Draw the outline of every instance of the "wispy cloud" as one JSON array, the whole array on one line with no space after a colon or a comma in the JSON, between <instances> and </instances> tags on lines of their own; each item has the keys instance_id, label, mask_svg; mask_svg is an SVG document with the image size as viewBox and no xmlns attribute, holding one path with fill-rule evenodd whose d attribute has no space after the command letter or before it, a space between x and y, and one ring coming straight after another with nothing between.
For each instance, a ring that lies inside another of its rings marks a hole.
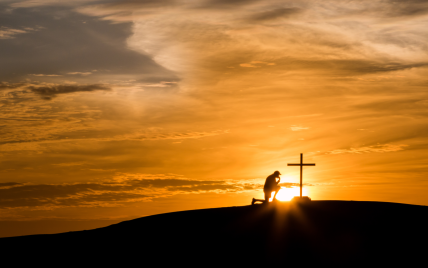
<instances>
[{"instance_id":1,"label":"wispy cloud","mask_svg":"<svg viewBox=\"0 0 428 268\"><path fill-rule=\"evenodd\" d=\"M0 90L3 89L15 89L20 88L26 85L26 83L11 83L3 81L4 82L0 82Z\"/></svg>"},{"instance_id":2,"label":"wispy cloud","mask_svg":"<svg viewBox=\"0 0 428 268\"><path fill-rule=\"evenodd\" d=\"M199 130L194 128L190 130L162 128L138 126L134 122L122 121L123 127L111 121L107 116L102 121L104 110L97 107L92 107L87 103L83 104L79 101L74 103L67 98L67 94L74 93L78 96L87 92L110 90L106 85L83 85L79 84L65 85L42 83L0 83L0 104L3 112L0 118L4 123L0 129L2 140L0 151L6 152L25 151L44 152L48 147L64 143L64 144L87 142L136 141L134 142L163 140L182 141L192 139L198 139L227 134L231 131L224 129ZM113 97L106 96L113 104L117 100ZM63 98L53 98L59 95L64 96ZM168 85L171 83L167 82L162 84Z\"/></svg>"},{"instance_id":3,"label":"wispy cloud","mask_svg":"<svg viewBox=\"0 0 428 268\"><path fill-rule=\"evenodd\" d=\"M290 129L293 131L300 131L309 129L309 127L297 126L298 125L293 125L289 127L291 128Z\"/></svg>"},{"instance_id":4,"label":"wispy cloud","mask_svg":"<svg viewBox=\"0 0 428 268\"><path fill-rule=\"evenodd\" d=\"M72 138L56 137L51 134L58 134L65 131L58 126L55 126L49 133L46 128L45 131L39 138L31 133L25 133L32 138L29 140L24 140L5 142L0 145L0 151L6 152L19 151L33 151L44 152L44 146L66 142L66 143L75 142L100 142L123 141L173 140L180 140L180 141L188 139L197 139L230 133L229 130L225 130L184 132L169 132L162 130L157 130L155 131L148 129L137 131L122 135L102 137L90 137ZM88 129L85 127L77 127L74 131ZM57 164L60 166L67 166L67 164ZM18 137L14 136L15 140ZM22 139L24 135L22 135Z\"/></svg>"},{"instance_id":5,"label":"wispy cloud","mask_svg":"<svg viewBox=\"0 0 428 268\"><path fill-rule=\"evenodd\" d=\"M27 27L20 29L16 29L3 26L1 26L0 29L0 39L12 39L16 37L16 35L27 33L32 31L36 31L41 29L39 28L35 28Z\"/></svg>"},{"instance_id":6,"label":"wispy cloud","mask_svg":"<svg viewBox=\"0 0 428 268\"><path fill-rule=\"evenodd\" d=\"M63 207L94 207L119 206L128 202L149 201L155 198L164 197L179 194L202 193L210 192L216 193L242 192L256 189L260 189L261 185L253 182L220 181L198 180L193 180L187 179L181 176L160 174L156 175L146 174L125 174L117 174L113 179L95 182L85 183L39 184L9 182L0 184L0 208L25 208L49 209Z\"/></svg>"},{"instance_id":7,"label":"wispy cloud","mask_svg":"<svg viewBox=\"0 0 428 268\"><path fill-rule=\"evenodd\" d=\"M325 152L324 154L356 154L377 153L382 153L395 152L404 150L407 145L401 144L379 144L377 145L376 145L361 147L345 149L338 149L330 151Z\"/></svg>"},{"instance_id":8,"label":"wispy cloud","mask_svg":"<svg viewBox=\"0 0 428 268\"><path fill-rule=\"evenodd\" d=\"M291 116L288 117L295 118L299 118L312 117L316 117L324 115L322 114L309 114L305 115L301 115Z\"/></svg>"},{"instance_id":9,"label":"wispy cloud","mask_svg":"<svg viewBox=\"0 0 428 268\"><path fill-rule=\"evenodd\" d=\"M252 61L248 63L241 63L240 66L243 67L252 68L256 68L267 65L270 66L272 66L276 64L274 63L265 62L259 61Z\"/></svg>"},{"instance_id":10,"label":"wispy cloud","mask_svg":"<svg viewBox=\"0 0 428 268\"><path fill-rule=\"evenodd\" d=\"M14 38L15 35L25 33L28 31L18 29L14 29L3 27L1 28L0 29L0 39L9 39Z\"/></svg>"},{"instance_id":11,"label":"wispy cloud","mask_svg":"<svg viewBox=\"0 0 428 268\"><path fill-rule=\"evenodd\" d=\"M33 76L42 77L56 77L61 76L63 75L51 74L32 74Z\"/></svg>"},{"instance_id":12,"label":"wispy cloud","mask_svg":"<svg viewBox=\"0 0 428 268\"><path fill-rule=\"evenodd\" d=\"M251 15L246 19L249 21L259 22L268 21L279 19L284 19L289 18L298 14L302 12L303 11L301 8L297 8L293 7L287 8L283 7L285 8L279 8L263 11Z\"/></svg>"},{"instance_id":13,"label":"wispy cloud","mask_svg":"<svg viewBox=\"0 0 428 268\"><path fill-rule=\"evenodd\" d=\"M10 182L6 182L4 183L0 183L0 188L4 188L17 187L19 185L23 185L23 183Z\"/></svg>"},{"instance_id":14,"label":"wispy cloud","mask_svg":"<svg viewBox=\"0 0 428 268\"><path fill-rule=\"evenodd\" d=\"M155 130L147 129L143 130L121 136L116 136L111 138L107 138L104 140L161 140L168 139L175 140L180 139L178 140L187 139L195 139L207 137L220 135L229 133L229 130L223 130L205 131L197 132L199 131L183 132L166 132L162 130Z\"/></svg>"},{"instance_id":15,"label":"wispy cloud","mask_svg":"<svg viewBox=\"0 0 428 268\"><path fill-rule=\"evenodd\" d=\"M73 75L89 75L93 73L91 72L70 72L66 74Z\"/></svg>"},{"instance_id":16,"label":"wispy cloud","mask_svg":"<svg viewBox=\"0 0 428 268\"><path fill-rule=\"evenodd\" d=\"M83 165L86 163L84 162L68 162L70 163L66 163L52 164L53 165L63 167L78 166Z\"/></svg>"},{"instance_id":17,"label":"wispy cloud","mask_svg":"<svg viewBox=\"0 0 428 268\"><path fill-rule=\"evenodd\" d=\"M36 26L28 27L12 28L4 26L0 26L0 39L12 39L16 37L16 35L23 34L31 32L39 31L45 28L43 27L38 25Z\"/></svg>"},{"instance_id":18,"label":"wispy cloud","mask_svg":"<svg viewBox=\"0 0 428 268\"><path fill-rule=\"evenodd\" d=\"M74 6L83 4L88 3L100 1L101 0L76 0L72 1L52 0L26 0L20 1L18 0L11 4L11 7L18 8L28 8L42 6L50 6L54 5L65 6Z\"/></svg>"},{"instance_id":19,"label":"wispy cloud","mask_svg":"<svg viewBox=\"0 0 428 268\"><path fill-rule=\"evenodd\" d=\"M397 4L393 1L360 1L351 5L335 1L328 1L321 5L316 1L294 2L248 1L206 1L202 3L190 1L166 1L157 5L150 1L121 1L80 7L80 12L117 22L124 21L132 21L135 25L133 36L128 39L128 44L137 51L148 53L158 62L164 66L181 72L193 65L189 72L194 72L202 67L211 71L220 70L219 66L230 66L230 63L247 57L247 61L238 63L242 68L255 69L265 63L274 63L282 70L315 70L322 73L327 69L332 70L338 75L346 75L350 76L377 73L383 73L427 66L426 57L417 57L425 52L424 37L417 33L423 30L419 27L409 30L408 26L401 26L392 31L388 26L370 27L367 18L377 18L378 22L390 21L390 16L416 18L424 13L427 5L419 1L403 1ZM263 28L261 22L273 22L269 27ZM391 45L386 51L384 44ZM405 39L396 37L404 34ZM197 62L206 64L194 66ZM279 18L288 18L282 22ZM351 23L348 18L353 18Z\"/></svg>"}]
</instances>

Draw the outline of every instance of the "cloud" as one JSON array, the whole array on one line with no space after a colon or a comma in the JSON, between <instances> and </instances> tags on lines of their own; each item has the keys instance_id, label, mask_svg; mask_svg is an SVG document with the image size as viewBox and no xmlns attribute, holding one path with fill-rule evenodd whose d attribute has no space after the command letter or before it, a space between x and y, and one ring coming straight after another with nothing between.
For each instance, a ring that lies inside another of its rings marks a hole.
<instances>
[{"instance_id":1,"label":"cloud","mask_svg":"<svg viewBox=\"0 0 428 268\"><path fill-rule=\"evenodd\" d=\"M362 12L363 14L374 15L375 13L383 15L386 18L412 18L422 16L428 14L428 2L421 0L408 0L400 1L390 0L388 1L377 1L374 3L378 4L371 10L365 10Z\"/></svg>"},{"instance_id":2,"label":"cloud","mask_svg":"<svg viewBox=\"0 0 428 268\"><path fill-rule=\"evenodd\" d=\"M99 102L93 103L93 96L85 96L85 92L102 91L109 90L110 86L104 85L61 85L49 83L42 83L29 82L25 83L0 83L0 104L2 111L0 118L3 122L0 131L1 138L0 151L6 152L23 151L31 151L39 153L48 151L52 148L58 148L66 144L70 146L89 142L93 144L110 142L145 141L165 140L182 141L192 139L198 139L228 134L230 130L220 129L212 129L206 130L193 127L189 129L177 129L153 127L148 124L135 124L134 117L128 118L128 114L124 115L116 112L120 105L120 111L130 108L127 101L125 106L118 102L117 93L113 91L109 94L97 95L97 101L102 97L103 103L109 103L99 107ZM150 119L151 114L159 120L159 112L145 114L146 121ZM167 86L174 83L165 82L160 84ZM65 96L74 93L72 99ZM122 118L120 122L116 122L116 117ZM61 98L53 98L61 95ZM173 111L177 116L177 110ZM85 101L89 97L89 101Z\"/></svg>"},{"instance_id":3,"label":"cloud","mask_svg":"<svg viewBox=\"0 0 428 268\"><path fill-rule=\"evenodd\" d=\"M144 130L138 131L124 135L121 135L110 138L105 138L106 141L113 140L161 140L170 139L175 140L180 139L178 140L185 139L195 139L207 137L220 135L229 133L229 130L202 131L202 132L195 131L189 132L165 132L161 130L152 130Z\"/></svg>"},{"instance_id":4,"label":"cloud","mask_svg":"<svg viewBox=\"0 0 428 268\"><path fill-rule=\"evenodd\" d=\"M45 74L37 77L43 81L48 82L61 83L61 77L54 77L45 75L75 73L69 76L82 84L96 84L108 80L142 80L159 76L158 80L169 81L176 79L174 74L156 63L148 56L129 49L126 44L126 40L132 32L130 23L113 24L109 21L102 21L95 17L79 13L73 10L89 1L57 1L31 1L35 5L41 4L36 8L25 7L17 8L0 8L1 24L9 28L0 28L3 36L9 38L6 42L0 42L0 57L2 61L0 65L0 81L16 82L24 80L33 74ZM25 31L25 35L20 33L19 38L10 38L18 35L10 35L17 32L9 29ZM71 7L67 4L63 5L59 2L67 3L72 2ZM30 5L30 1L21 2L19 4L26 3ZM98 70L95 74L93 70Z\"/></svg>"},{"instance_id":5,"label":"cloud","mask_svg":"<svg viewBox=\"0 0 428 268\"><path fill-rule=\"evenodd\" d=\"M385 1L379 0L371 1L365 0L356 2L351 5L345 2L340 2L332 0L326 1L321 5L315 0L302 2L280 1L242 0L236 0L232 1L224 0L209 0L195 1L173 0L140 0L94 1L87 0L75 1L75 5L80 5L80 10L86 12L109 19L120 21L129 20L138 17L137 13L141 13L145 10L156 10L162 8L168 9L173 8L188 10L201 9L208 11L219 11L223 12L228 11L238 13L247 13L251 10L251 15L246 14L247 21L256 22L274 20L281 17L286 18L292 17L306 10L310 11L309 16L325 19L334 19L348 17L355 19L369 17L373 17L386 20L392 18L418 17L426 14L428 9L428 4L422 0L407 0L398 2L393 0ZM14 4L13 6L28 6L39 4L39 5L56 4L55 2L63 2L54 0L34 1L29 0ZM94 2L89 5L85 5L84 2Z\"/></svg>"},{"instance_id":6,"label":"cloud","mask_svg":"<svg viewBox=\"0 0 428 268\"><path fill-rule=\"evenodd\" d=\"M73 142L101 142L124 141L173 140L197 139L230 133L228 130L220 130L200 132L195 131L193 132L168 132L164 131L142 130L122 135L110 136L106 135L106 137L89 137L73 138L55 137L54 134L58 135L65 130L55 126L52 130L44 129L45 133L41 133L40 137L32 133L21 133L22 138L18 141L3 142L0 146L0 151L6 152L19 151L34 151L43 152L45 146L66 142L68 143ZM85 130L88 128L86 127L77 127L73 131ZM23 139L28 134L31 138L27 140ZM57 164L60 166L66 166L71 164ZM12 137L17 140L17 134ZM71 128L66 131L70 133Z\"/></svg>"},{"instance_id":7,"label":"cloud","mask_svg":"<svg viewBox=\"0 0 428 268\"><path fill-rule=\"evenodd\" d=\"M260 67L264 65L271 65L269 66L275 65L275 63L271 63L259 61L250 61L252 62L239 64L241 67L246 67L255 68Z\"/></svg>"},{"instance_id":8,"label":"cloud","mask_svg":"<svg viewBox=\"0 0 428 268\"><path fill-rule=\"evenodd\" d=\"M33 76L42 77L54 77L61 76L63 75L49 74L32 74Z\"/></svg>"},{"instance_id":9,"label":"cloud","mask_svg":"<svg viewBox=\"0 0 428 268\"><path fill-rule=\"evenodd\" d=\"M0 30L0 39L11 39L15 37L15 35L20 34L26 33L28 31L17 29L13 29L5 27L1 27Z\"/></svg>"},{"instance_id":10,"label":"cloud","mask_svg":"<svg viewBox=\"0 0 428 268\"><path fill-rule=\"evenodd\" d=\"M51 164L53 165L62 167L77 166L83 165L86 163L84 162L68 162L70 163L65 163Z\"/></svg>"},{"instance_id":11,"label":"cloud","mask_svg":"<svg viewBox=\"0 0 428 268\"><path fill-rule=\"evenodd\" d=\"M243 6L252 4L261 1L259 0L236 0L232 1L224 0L208 0L199 6L207 9L220 8L222 9L227 8L238 8Z\"/></svg>"},{"instance_id":12,"label":"cloud","mask_svg":"<svg viewBox=\"0 0 428 268\"><path fill-rule=\"evenodd\" d=\"M150 17L155 13L161 12L180 5L180 1L172 0L124 0L120 1L110 1L106 3L102 2L98 4L88 5L84 5L80 6L77 10L83 14L100 17L106 20L111 20L115 22L127 22L131 21L135 18L139 18Z\"/></svg>"},{"instance_id":13,"label":"cloud","mask_svg":"<svg viewBox=\"0 0 428 268\"><path fill-rule=\"evenodd\" d=\"M20 29L13 28L2 26L0 28L0 39L12 39L16 37L16 35L32 32L40 30L44 28L40 26L32 27L23 27Z\"/></svg>"},{"instance_id":14,"label":"cloud","mask_svg":"<svg viewBox=\"0 0 428 268\"><path fill-rule=\"evenodd\" d=\"M337 154L355 154L376 153L384 153L395 152L404 150L404 146L405 147L409 145L399 144L380 144L376 145L362 147L345 149L338 149L330 151L328 151L322 154L328 154L332 155Z\"/></svg>"},{"instance_id":15,"label":"cloud","mask_svg":"<svg viewBox=\"0 0 428 268\"><path fill-rule=\"evenodd\" d=\"M271 10L255 13L251 15L246 19L249 21L258 22L274 20L280 18L288 18L293 16L302 12L302 9L293 7L289 8L279 8Z\"/></svg>"},{"instance_id":16,"label":"cloud","mask_svg":"<svg viewBox=\"0 0 428 268\"><path fill-rule=\"evenodd\" d=\"M141 85L144 87L155 88L159 88L172 87L176 85L178 83L176 82L162 81L158 83L144 84Z\"/></svg>"},{"instance_id":17,"label":"cloud","mask_svg":"<svg viewBox=\"0 0 428 268\"><path fill-rule=\"evenodd\" d=\"M26 83L14 83L4 82L0 82L0 90L5 89L13 89L20 88L26 85Z\"/></svg>"},{"instance_id":18,"label":"cloud","mask_svg":"<svg viewBox=\"0 0 428 268\"><path fill-rule=\"evenodd\" d=\"M326 17L328 12L314 3L306 3L304 7L280 7L271 2L260 1L236 3L232 1L227 3L213 1L212 6L227 4L232 6L239 4L240 8L227 10L192 12L192 7L188 5L179 5L174 8L154 11L147 17L142 18L137 15L148 10L136 7L134 11L129 10L128 18L135 26L133 35L128 39L129 46L143 54L150 54L157 63L186 76L198 76L208 81L208 77L220 77L210 72L222 72L229 66L238 65L249 71L261 66L253 62L275 62L272 72L299 71L324 75L347 75L356 76L375 73L384 73L422 67L427 65L426 59L415 55L422 55L426 49L424 43L425 37L418 33L413 39L405 38L409 43L406 47L397 48L386 37L379 40L379 32L386 30L381 27L369 31L365 21L359 17L352 23L346 22L341 24L339 18L331 19ZM305 10L300 16L289 19L293 21L281 22L266 28L239 19L246 16L261 20L278 15L296 12L300 14L298 10ZM99 5L91 11L87 9L85 14L95 14L104 10L111 10ZM328 11L332 14L339 14L344 6L338 3L338 8L331 7ZM392 33L399 36L406 29L397 29ZM378 42L383 42L394 46L387 49ZM240 74L238 69L231 71L231 76ZM316 19L317 23L307 23L308 19ZM202 16L200 12L206 12L206 17ZM403 55L411 54L411 58ZM357 39L356 36L365 36Z\"/></svg>"},{"instance_id":19,"label":"cloud","mask_svg":"<svg viewBox=\"0 0 428 268\"><path fill-rule=\"evenodd\" d=\"M43 152L43 148L44 149L39 143L19 142L21 143L4 143L0 145L0 151L6 152L21 151L30 151Z\"/></svg>"},{"instance_id":20,"label":"cloud","mask_svg":"<svg viewBox=\"0 0 428 268\"><path fill-rule=\"evenodd\" d=\"M7 182L5 183L0 183L0 188L9 187L15 187L19 185L22 185L22 183L11 182Z\"/></svg>"},{"instance_id":21,"label":"cloud","mask_svg":"<svg viewBox=\"0 0 428 268\"><path fill-rule=\"evenodd\" d=\"M298 125L293 125L289 128L293 131L300 131L309 129L309 127L297 126Z\"/></svg>"},{"instance_id":22,"label":"cloud","mask_svg":"<svg viewBox=\"0 0 428 268\"><path fill-rule=\"evenodd\" d=\"M425 55L427 41L422 28L418 27L410 30L408 26L393 27L385 26L371 27L367 17L385 21L392 10L400 10L395 2L387 1L358 1L352 5L335 1L328 1L323 4L313 1L296 2L256 1L247 0L237 1L214 0L210 1L116 1L102 2L92 5L81 5L77 10L83 14L98 17L115 22L133 22L133 34L126 40L129 48L151 57L155 62L185 78L180 84L184 87L190 87L183 81L194 80L204 81L208 85L221 76L227 66L241 66L228 73L228 78L240 77L242 71L255 72L265 63L275 64L271 71L276 73L278 78L284 72L316 73L322 76L360 76L369 74L394 72L427 66ZM415 1L404 1L403 6L419 9L423 3ZM386 16L378 16L370 11L373 10Z\"/></svg>"},{"instance_id":23,"label":"cloud","mask_svg":"<svg viewBox=\"0 0 428 268\"><path fill-rule=\"evenodd\" d=\"M404 114L415 113L420 113L425 110L428 106L428 99L424 98L416 98L412 96L408 96L410 97L406 97L394 98L388 97L380 100L374 101L368 103L360 104L355 105L356 108L363 110L369 110L379 112L384 112L390 115L400 113ZM392 107L395 109L391 110L391 108Z\"/></svg>"},{"instance_id":24,"label":"cloud","mask_svg":"<svg viewBox=\"0 0 428 268\"><path fill-rule=\"evenodd\" d=\"M95 90L96 88L74 85L71 88L64 85L47 84L41 83L0 83L0 104L2 112L0 116L3 123L0 129L0 134L2 138L1 150L9 152L23 150L42 151L43 145L36 143L30 143L36 141L57 139L64 140L70 133L88 130L101 127L93 120L101 114L100 109L88 107L80 101L78 105L67 100L67 98L53 98L49 101L45 100L57 95L58 94L66 95L73 92L77 93L82 92L82 94L88 90Z\"/></svg>"},{"instance_id":25,"label":"cloud","mask_svg":"<svg viewBox=\"0 0 428 268\"><path fill-rule=\"evenodd\" d=\"M252 182L213 181L207 180L191 180L175 175L127 174L118 174L115 178L98 182L82 183L38 184L4 183L0 184L0 208L17 208L21 207L43 209L49 209L61 207L86 207L117 206L128 202L145 201L149 201L155 198L164 197L178 194L199 193L211 192L214 193L241 192L262 188L260 184Z\"/></svg>"},{"instance_id":26,"label":"cloud","mask_svg":"<svg viewBox=\"0 0 428 268\"><path fill-rule=\"evenodd\" d=\"M91 72L70 72L66 74L73 75L89 75L93 73Z\"/></svg>"},{"instance_id":27,"label":"cloud","mask_svg":"<svg viewBox=\"0 0 428 268\"><path fill-rule=\"evenodd\" d=\"M313 117L317 117L322 115L324 114L305 114L307 115L302 115L290 116L288 117L294 118L298 118Z\"/></svg>"},{"instance_id":28,"label":"cloud","mask_svg":"<svg viewBox=\"0 0 428 268\"><path fill-rule=\"evenodd\" d=\"M28 8L42 6L48 6L46 5L52 6L56 5L69 6L78 5L86 3L96 2L101 0L75 0L71 1L55 0L26 0L22 1L14 1L10 6L14 8Z\"/></svg>"},{"instance_id":29,"label":"cloud","mask_svg":"<svg viewBox=\"0 0 428 268\"><path fill-rule=\"evenodd\" d=\"M28 86L27 88L29 89L33 92L39 95L44 99L49 100L59 94L67 94L77 92L89 92L101 90L106 91L106 90L110 90L112 88L106 86L106 85L97 84L94 84L90 85L58 85L36 86Z\"/></svg>"}]
</instances>

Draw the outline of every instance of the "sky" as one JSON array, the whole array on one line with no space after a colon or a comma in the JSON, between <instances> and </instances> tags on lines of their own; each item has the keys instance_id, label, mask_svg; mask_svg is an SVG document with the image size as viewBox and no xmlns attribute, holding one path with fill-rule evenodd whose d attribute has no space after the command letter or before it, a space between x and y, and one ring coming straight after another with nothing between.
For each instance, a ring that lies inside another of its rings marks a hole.
<instances>
[{"instance_id":1,"label":"sky","mask_svg":"<svg viewBox=\"0 0 428 268\"><path fill-rule=\"evenodd\" d=\"M248 0L74 0L0 0L0 228L0 237L96 228L129 219L168 212L204 208L248 205L253 197L262 198L265 178L276 170L282 172L280 199L286 200L299 193L299 168L286 165L299 162L301 152L305 163L315 163L316 167L305 167L303 173L304 193L314 200L362 200L428 205L428 119L428 2L420 0L302 1Z\"/></svg>"}]
</instances>

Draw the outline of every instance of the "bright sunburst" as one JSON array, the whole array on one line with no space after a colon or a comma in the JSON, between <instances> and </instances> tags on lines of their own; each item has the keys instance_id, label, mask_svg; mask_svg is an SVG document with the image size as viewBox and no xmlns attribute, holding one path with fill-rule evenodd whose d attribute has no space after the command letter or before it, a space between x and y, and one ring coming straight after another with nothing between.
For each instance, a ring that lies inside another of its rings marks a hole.
<instances>
[{"instance_id":1,"label":"bright sunburst","mask_svg":"<svg viewBox=\"0 0 428 268\"><path fill-rule=\"evenodd\" d=\"M300 194L300 189L299 187L295 187L289 188L282 187L280 191L278 193L276 197L279 201L289 201L295 196L299 196ZM303 188L303 191L302 193L305 197L307 194L307 192L305 188Z\"/></svg>"}]
</instances>

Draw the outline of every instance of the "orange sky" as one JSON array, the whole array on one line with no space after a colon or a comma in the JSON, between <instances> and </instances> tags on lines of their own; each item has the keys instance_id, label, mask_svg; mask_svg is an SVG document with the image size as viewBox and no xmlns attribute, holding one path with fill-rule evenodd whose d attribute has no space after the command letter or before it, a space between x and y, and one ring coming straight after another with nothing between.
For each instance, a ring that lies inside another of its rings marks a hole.
<instances>
[{"instance_id":1,"label":"orange sky","mask_svg":"<svg viewBox=\"0 0 428 268\"><path fill-rule=\"evenodd\" d=\"M295 188L299 181L299 167L287 167L287 163L297 163L302 152L306 161L317 166L304 168L305 190L312 199L368 200L428 205L427 158L428 59L427 52L428 3L424 1L340 1L172 0L110 1L0 0L0 222L47 222L44 232L59 221L78 222L79 228L101 226L105 223L178 210L250 204L252 197L263 197L262 188L265 178L276 170L281 171L284 187ZM8 233L13 235L42 232L21 227Z\"/></svg>"}]
</instances>

